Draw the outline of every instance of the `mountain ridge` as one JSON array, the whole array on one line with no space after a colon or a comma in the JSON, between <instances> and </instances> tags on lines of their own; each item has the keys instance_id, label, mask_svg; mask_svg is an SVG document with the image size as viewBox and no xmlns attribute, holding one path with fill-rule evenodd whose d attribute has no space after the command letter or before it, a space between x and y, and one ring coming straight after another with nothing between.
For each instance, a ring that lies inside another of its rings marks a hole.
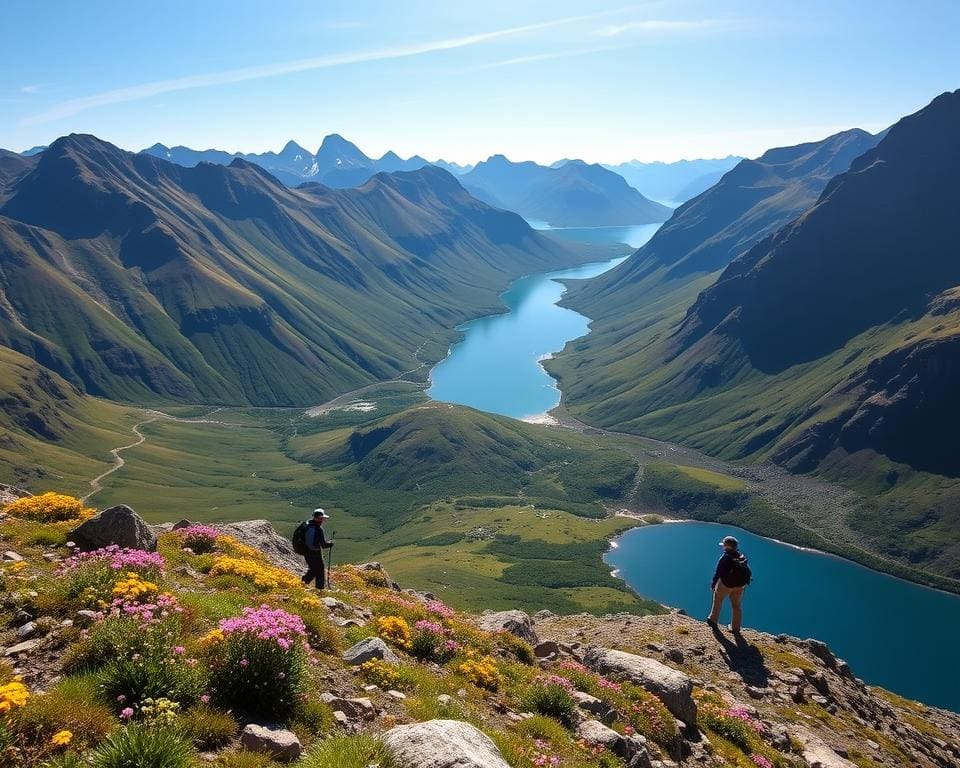
<instances>
[{"instance_id":1,"label":"mountain ridge","mask_svg":"<svg viewBox=\"0 0 960 768\"><path fill-rule=\"evenodd\" d=\"M417 367L412 351L434 335L439 355L459 322L496 306L498 291L519 274L585 259L587 255L536 234L516 215L494 210L470 197L449 173L435 168L376 178L357 189L336 191L317 184L293 191L260 166L235 157L229 166L206 163L187 168L147 155L133 155L87 135L55 141L28 173L7 186L0 212L0 250L4 272L5 311L0 311L0 342L35 358L86 391L123 400L181 399L206 401L316 404L339 392ZM48 284L44 296L28 289L34 279ZM415 314L406 309L419 302L422 309Z\"/></svg>"}]
</instances>

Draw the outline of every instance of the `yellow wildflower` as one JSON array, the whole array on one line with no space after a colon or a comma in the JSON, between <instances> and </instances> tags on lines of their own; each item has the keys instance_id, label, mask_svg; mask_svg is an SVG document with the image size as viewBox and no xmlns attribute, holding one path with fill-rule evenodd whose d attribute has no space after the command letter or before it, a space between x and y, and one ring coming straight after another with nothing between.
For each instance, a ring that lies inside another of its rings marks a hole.
<instances>
[{"instance_id":1,"label":"yellow wildflower","mask_svg":"<svg viewBox=\"0 0 960 768\"><path fill-rule=\"evenodd\" d=\"M61 730L53 735L51 739L51 743L56 746L66 746L70 744L73 738L72 732L68 730Z\"/></svg>"},{"instance_id":2,"label":"yellow wildflower","mask_svg":"<svg viewBox=\"0 0 960 768\"><path fill-rule=\"evenodd\" d=\"M71 496L49 492L36 496L21 498L7 505L3 510L12 517L42 522L72 521L86 519L96 513L93 509L85 508L81 501Z\"/></svg>"},{"instance_id":3,"label":"yellow wildflower","mask_svg":"<svg viewBox=\"0 0 960 768\"><path fill-rule=\"evenodd\" d=\"M30 696L29 691L25 685L18 680L15 680L0 686L0 714L6 713L15 708L21 707L25 705Z\"/></svg>"},{"instance_id":4,"label":"yellow wildflower","mask_svg":"<svg viewBox=\"0 0 960 768\"><path fill-rule=\"evenodd\" d=\"M378 634L384 639L402 648L409 648L411 641L411 633L410 628L405 619L399 616L385 616L377 619Z\"/></svg>"},{"instance_id":5,"label":"yellow wildflower","mask_svg":"<svg viewBox=\"0 0 960 768\"><path fill-rule=\"evenodd\" d=\"M266 591L276 589L280 587L295 588L303 586L300 579L285 571L276 567L244 559L222 556L217 556L209 573L214 575L221 574L235 575L251 581L260 589Z\"/></svg>"},{"instance_id":6,"label":"yellow wildflower","mask_svg":"<svg viewBox=\"0 0 960 768\"><path fill-rule=\"evenodd\" d=\"M478 659L469 659L458 666L458 672L463 675L472 683L478 686L492 690L496 690L501 680L501 676L494 660L488 656Z\"/></svg>"},{"instance_id":7,"label":"yellow wildflower","mask_svg":"<svg viewBox=\"0 0 960 768\"><path fill-rule=\"evenodd\" d=\"M143 580L138 573L131 571L126 574L126 578L122 579L115 584L112 591L113 597L118 598L131 602L144 602L156 597L159 592L158 584Z\"/></svg>"}]
</instances>

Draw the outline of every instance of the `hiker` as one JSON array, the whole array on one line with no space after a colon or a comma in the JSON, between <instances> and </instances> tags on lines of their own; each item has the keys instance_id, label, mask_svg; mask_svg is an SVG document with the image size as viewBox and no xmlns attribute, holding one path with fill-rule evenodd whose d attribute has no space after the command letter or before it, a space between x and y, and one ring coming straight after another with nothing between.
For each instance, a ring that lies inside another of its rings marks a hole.
<instances>
[{"instance_id":1,"label":"hiker","mask_svg":"<svg viewBox=\"0 0 960 768\"><path fill-rule=\"evenodd\" d=\"M724 549L718 561L711 585L713 593L712 609L706 624L717 629L720 613L725 599L729 598L732 610L731 632L740 634L742 622L742 600L745 587L750 583L752 576L746 556L740 552L738 540L732 536L726 536L719 544Z\"/></svg>"},{"instance_id":2,"label":"hiker","mask_svg":"<svg viewBox=\"0 0 960 768\"><path fill-rule=\"evenodd\" d=\"M303 584L308 585L314 580L318 590L322 590L325 586L325 571L322 550L333 548L333 541L327 541L322 526L329 517L322 508L318 508L313 511L312 520L300 526L294 536L294 548L305 557L308 570L302 577Z\"/></svg>"}]
</instances>

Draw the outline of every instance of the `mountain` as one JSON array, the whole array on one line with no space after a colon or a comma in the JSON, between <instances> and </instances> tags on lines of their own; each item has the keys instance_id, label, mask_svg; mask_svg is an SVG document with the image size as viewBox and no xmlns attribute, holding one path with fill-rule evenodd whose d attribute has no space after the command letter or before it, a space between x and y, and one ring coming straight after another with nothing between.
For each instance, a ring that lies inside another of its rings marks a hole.
<instances>
[{"instance_id":1,"label":"mountain","mask_svg":"<svg viewBox=\"0 0 960 768\"><path fill-rule=\"evenodd\" d=\"M554 226L597 226L643 224L667 220L670 209L645 197L627 184L621 177L599 165L591 165L578 160L570 161L557 168L542 166L530 161L515 163L500 155L494 155L460 177L462 184L475 195L493 205L515 211L527 218L545 221Z\"/></svg>"},{"instance_id":2,"label":"mountain","mask_svg":"<svg viewBox=\"0 0 960 768\"><path fill-rule=\"evenodd\" d=\"M316 154L312 153L293 141L289 141L280 152L271 152L246 154L236 153L232 154L218 150L195 150L180 146L170 148L157 143L141 153L168 160L184 167L193 167L202 162L227 165L238 158L262 167L288 186L296 187L305 182L317 182L333 188L358 187L378 172L413 171L428 165L428 161L416 155L404 160L391 150L377 160L367 157L356 145L336 133L325 137Z\"/></svg>"},{"instance_id":3,"label":"mountain","mask_svg":"<svg viewBox=\"0 0 960 768\"><path fill-rule=\"evenodd\" d=\"M376 380L394 377L421 366L413 351L426 344L424 355L442 356L458 323L499 306L498 293L516 276L585 260L589 255L536 234L521 218L474 200L450 174L431 166L415 172L376 175L360 188L338 191L316 184L290 190L258 166L237 158L228 166L203 163L189 169L148 155L127 153L92 136L72 135L55 141L30 171L4 188L0 210L0 344L33 358L85 392L119 400L142 402L204 402L306 405Z\"/></svg>"},{"instance_id":4,"label":"mountain","mask_svg":"<svg viewBox=\"0 0 960 768\"><path fill-rule=\"evenodd\" d=\"M0 204L3 200L3 190L27 173L36 163L35 156L29 156L15 153L0 149Z\"/></svg>"},{"instance_id":5,"label":"mountain","mask_svg":"<svg viewBox=\"0 0 960 768\"><path fill-rule=\"evenodd\" d=\"M431 164L440 167L456 176L462 175L468 172L474 168L473 164L461 165L453 162L449 162L442 159L438 159Z\"/></svg>"},{"instance_id":6,"label":"mountain","mask_svg":"<svg viewBox=\"0 0 960 768\"><path fill-rule=\"evenodd\" d=\"M960 421L954 394L960 384L960 260L956 259L955 192L960 170L960 93L943 94L924 109L897 122L877 145L854 160L849 170L830 181L813 207L745 252L704 289L685 313L675 312L651 333L638 319L623 322L609 313L596 325L609 346L575 345L558 367L569 409L590 423L679 441L733 459L771 459L794 470L820 472L866 494L865 511L852 521L870 546L887 555L922 564L956 579L960 576L960 466L952 446ZM608 308L618 300L615 294L593 296L591 306Z\"/></svg>"},{"instance_id":7,"label":"mountain","mask_svg":"<svg viewBox=\"0 0 960 768\"><path fill-rule=\"evenodd\" d=\"M657 200L684 202L709 188L726 172L744 158L729 156L724 158L683 160L670 163L660 162L643 162L635 160L615 165L605 165L604 167L621 175L628 183L648 197Z\"/></svg>"},{"instance_id":8,"label":"mountain","mask_svg":"<svg viewBox=\"0 0 960 768\"><path fill-rule=\"evenodd\" d=\"M30 157L41 153L48 147L45 145L37 145L21 153L19 153L26 157Z\"/></svg>"}]
</instances>

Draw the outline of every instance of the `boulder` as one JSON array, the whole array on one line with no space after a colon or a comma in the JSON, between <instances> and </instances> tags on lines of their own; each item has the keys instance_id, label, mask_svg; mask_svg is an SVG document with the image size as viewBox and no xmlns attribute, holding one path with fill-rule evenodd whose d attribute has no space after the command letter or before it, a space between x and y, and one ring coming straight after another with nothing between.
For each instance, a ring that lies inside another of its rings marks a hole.
<instances>
[{"instance_id":1,"label":"boulder","mask_svg":"<svg viewBox=\"0 0 960 768\"><path fill-rule=\"evenodd\" d=\"M581 691L575 691L571 695L578 708L586 712L588 712L604 720L614 715L614 712L610 705L598 698Z\"/></svg>"},{"instance_id":2,"label":"boulder","mask_svg":"<svg viewBox=\"0 0 960 768\"><path fill-rule=\"evenodd\" d=\"M0 484L0 506L4 506L21 498L30 497L32 494L22 489L6 484Z\"/></svg>"},{"instance_id":3,"label":"boulder","mask_svg":"<svg viewBox=\"0 0 960 768\"><path fill-rule=\"evenodd\" d=\"M117 545L124 548L138 549L152 551L156 549L157 543L156 535L149 525L131 508L125 505L119 505L104 510L95 516L83 522L68 534L68 538L74 542L80 551L89 551L112 545Z\"/></svg>"},{"instance_id":4,"label":"boulder","mask_svg":"<svg viewBox=\"0 0 960 768\"><path fill-rule=\"evenodd\" d=\"M697 711L696 704L692 696L693 683L690 677L655 660L620 651L593 647L588 650L584 657L584 664L596 672L621 680L626 680L641 686L658 697L672 714L686 725L695 726Z\"/></svg>"},{"instance_id":5,"label":"boulder","mask_svg":"<svg viewBox=\"0 0 960 768\"><path fill-rule=\"evenodd\" d=\"M790 737L801 746L801 755L809 768L856 768L855 764L839 755L825 742L821 738L802 726L795 726L789 729Z\"/></svg>"},{"instance_id":6,"label":"boulder","mask_svg":"<svg viewBox=\"0 0 960 768\"><path fill-rule=\"evenodd\" d=\"M626 737L603 724L595 720L586 720L578 725L576 729L576 736L589 744L602 746L623 759L632 768L647 768L650 764L650 757L643 740Z\"/></svg>"},{"instance_id":7,"label":"boulder","mask_svg":"<svg viewBox=\"0 0 960 768\"><path fill-rule=\"evenodd\" d=\"M533 627L533 623L529 615L519 610L509 610L507 611L484 613L479 619L478 626L483 630L491 632L505 631L518 637L533 645L537 645L539 640Z\"/></svg>"},{"instance_id":8,"label":"boulder","mask_svg":"<svg viewBox=\"0 0 960 768\"><path fill-rule=\"evenodd\" d=\"M272 759L281 762L293 762L301 756L303 749L298 737L291 731L272 724L264 724L250 723L243 728L240 737L240 743L245 749L267 755Z\"/></svg>"},{"instance_id":9,"label":"boulder","mask_svg":"<svg viewBox=\"0 0 960 768\"><path fill-rule=\"evenodd\" d=\"M379 659L392 664L399 664L400 660L396 655L386 644L383 640L377 637L370 637L362 640L344 652L343 659L350 665L357 666L372 659Z\"/></svg>"},{"instance_id":10,"label":"boulder","mask_svg":"<svg viewBox=\"0 0 960 768\"><path fill-rule=\"evenodd\" d=\"M383 741L395 761L397 768L510 768L492 740L469 723L453 720L431 720L425 722L398 726L391 729L382 736Z\"/></svg>"},{"instance_id":11,"label":"boulder","mask_svg":"<svg viewBox=\"0 0 960 768\"><path fill-rule=\"evenodd\" d=\"M217 526L224 534L232 536L247 545L258 549L274 564L289 571L299 574L305 571L304 559L294 551L290 539L277 533L269 521L260 519L243 521L221 524Z\"/></svg>"},{"instance_id":12,"label":"boulder","mask_svg":"<svg viewBox=\"0 0 960 768\"><path fill-rule=\"evenodd\" d=\"M371 719L375 717L377 713L376 709L369 698L343 698L326 692L321 695L321 700L326 704L335 712L340 712L344 714L348 720L356 720Z\"/></svg>"},{"instance_id":13,"label":"boulder","mask_svg":"<svg viewBox=\"0 0 960 768\"><path fill-rule=\"evenodd\" d=\"M534 647L534 655L539 659L551 660L556 658L560 652L559 645L553 641L545 641L538 644Z\"/></svg>"}]
</instances>

